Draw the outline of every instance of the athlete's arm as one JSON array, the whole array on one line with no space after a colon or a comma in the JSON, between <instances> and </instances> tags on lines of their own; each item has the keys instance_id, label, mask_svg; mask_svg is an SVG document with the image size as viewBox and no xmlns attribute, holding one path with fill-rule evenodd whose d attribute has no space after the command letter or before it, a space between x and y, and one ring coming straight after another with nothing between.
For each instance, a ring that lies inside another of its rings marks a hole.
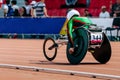
<instances>
[{"instance_id":1,"label":"athlete's arm","mask_svg":"<svg viewBox=\"0 0 120 80\"><path fill-rule=\"evenodd\" d=\"M67 28L67 33L69 42L71 47L75 47L74 46L73 43L74 45L73 40L73 34L72 36L73 26L72 19L68 21Z\"/></svg>"},{"instance_id":2,"label":"athlete's arm","mask_svg":"<svg viewBox=\"0 0 120 80\"><path fill-rule=\"evenodd\" d=\"M43 8L45 16L48 17L47 11L46 7Z\"/></svg>"}]
</instances>

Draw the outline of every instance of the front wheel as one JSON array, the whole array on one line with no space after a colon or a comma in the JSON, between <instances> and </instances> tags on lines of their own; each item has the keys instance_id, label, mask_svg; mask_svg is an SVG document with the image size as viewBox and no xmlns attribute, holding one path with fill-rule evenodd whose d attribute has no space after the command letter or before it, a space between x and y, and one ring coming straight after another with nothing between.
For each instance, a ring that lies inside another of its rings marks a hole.
<instances>
[{"instance_id":1,"label":"front wheel","mask_svg":"<svg viewBox=\"0 0 120 80\"><path fill-rule=\"evenodd\" d=\"M55 43L55 41L51 38L46 38L43 44L43 52L46 59L50 61L54 60L57 54L57 48L53 46Z\"/></svg>"},{"instance_id":2,"label":"front wheel","mask_svg":"<svg viewBox=\"0 0 120 80\"><path fill-rule=\"evenodd\" d=\"M79 64L84 58L87 52L89 42L88 33L86 29L82 28L79 28L73 32L73 36L74 46L74 53L70 54L69 51L70 47L70 43L68 41L67 48L67 53L66 51L68 62L69 60L70 64Z\"/></svg>"}]
</instances>

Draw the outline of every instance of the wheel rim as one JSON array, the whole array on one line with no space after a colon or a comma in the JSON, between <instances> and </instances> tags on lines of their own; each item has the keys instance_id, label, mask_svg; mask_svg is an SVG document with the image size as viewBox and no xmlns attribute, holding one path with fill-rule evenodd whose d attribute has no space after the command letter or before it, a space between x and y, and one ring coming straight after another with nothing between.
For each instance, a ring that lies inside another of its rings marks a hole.
<instances>
[{"instance_id":1,"label":"wheel rim","mask_svg":"<svg viewBox=\"0 0 120 80\"><path fill-rule=\"evenodd\" d=\"M75 52L75 54L74 53L72 54L69 53L70 43L68 43L68 45L67 45L67 51L66 54L67 54L67 58L68 60L71 64L79 64L84 58L87 52L87 49L88 49L88 33L87 30L85 30L84 28L81 28L79 29L77 34L79 34L79 35L75 35L76 33L73 33L74 38L73 41L76 41L76 43L75 44L78 44L79 46L78 46L79 48L76 51L78 51L78 52ZM77 42L79 42L77 43ZM79 44L78 43L79 43ZM79 51L78 50L79 50Z\"/></svg>"},{"instance_id":2,"label":"wheel rim","mask_svg":"<svg viewBox=\"0 0 120 80\"><path fill-rule=\"evenodd\" d=\"M43 52L46 59L50 61L54 60L56 56L57 52L57 48L53 48L52 50L47 49L52 45L56 43L55 42L52 38L48 38L44 41L43 48Z\"/></svg>"}]
</instances>

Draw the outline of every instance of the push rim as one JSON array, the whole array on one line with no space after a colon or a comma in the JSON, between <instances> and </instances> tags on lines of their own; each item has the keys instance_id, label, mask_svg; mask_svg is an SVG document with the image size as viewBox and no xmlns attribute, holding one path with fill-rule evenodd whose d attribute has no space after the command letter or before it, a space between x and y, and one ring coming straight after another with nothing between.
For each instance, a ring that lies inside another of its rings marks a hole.
<instances>
[{"instance_id":1,"label":"push rim","mask_svg":"<svg viewBox=\"0 0 120 80\"><path fill-rule=\"evenodd\" d=\"M73 51L76 51L72 54L69 53L70 44L68 41L67 48L67 53L66 51L68 61L72 64L79 64L84 58L87 52L88 46L89 43L87 42L89 41L88 38L88 33L86 29L82 28L78 28L77 30L77 34L75 30L75 32L73 32L73 38L74 36L73 42L74 40L74 46L76 45L79 47L75 47L77 49Z\"/></svg>"}]
</instances>

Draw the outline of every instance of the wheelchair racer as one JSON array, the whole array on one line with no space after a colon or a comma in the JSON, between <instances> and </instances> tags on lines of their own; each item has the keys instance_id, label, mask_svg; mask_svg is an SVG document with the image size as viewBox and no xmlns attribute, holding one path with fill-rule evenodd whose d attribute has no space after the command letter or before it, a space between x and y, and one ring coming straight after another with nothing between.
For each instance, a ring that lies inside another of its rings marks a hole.
<instances>
[{"instance_id":1,"label":"wheelchair racer","mask_svg":"<svg viewBox=\"0 0 120 80\"><path fill-rule=\"evenodd\" d=\"M80 13L76 10L75 9L71 9L67 14L67 21L68 19L67 28L67 32L68 40L70 44L71 49L70 47L69 52L70 54L74 53L74 45L72 32L73 32L75 28L80 27L86 24L92 24L91 20L90 20L86 17L80 17ZM84 27L88 29L89 26L86 26Z\"/></svg>"}]
</instances>

